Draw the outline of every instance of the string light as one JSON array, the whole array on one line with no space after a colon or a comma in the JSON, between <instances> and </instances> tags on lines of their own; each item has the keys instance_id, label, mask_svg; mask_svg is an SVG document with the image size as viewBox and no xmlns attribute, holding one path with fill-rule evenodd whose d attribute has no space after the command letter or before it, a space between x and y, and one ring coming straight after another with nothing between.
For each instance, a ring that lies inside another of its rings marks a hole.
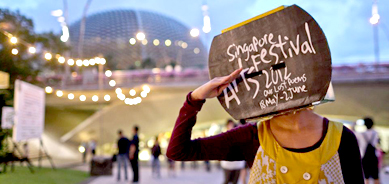
<instances>
[{"instance_id":1,"label":"string light","mask_svg":"<svg viewBox=\"0 0 389 184\"><path fill-rule=\"evenodd\" d=\"M10 40L10 41L12 44L16 44L18 41L19 40L15 37L11 37Z\"/></svg>"},{"instance_id":2,"label":"string light","mask_svg":"<svg viewBox=\"0 0 389 184\"><path fill-rule=\"evenodd\" d=\"M170 46L172 42L170 41L172 40L167 39L165 42L166 47L167 46Z\"/></svg>"},{"instance_id":3,"label":"string light","mask_svg":"<svg viewBox=\"0 0 389 184\"><path fill-rule=\"evenodd\" d=\"M122 100L126 100L124 99L126 98L124 94L118 94L117 96L120 100L124 101Z\"/></svg>"},{"instance_id":4,"label":"string light","mask_svg":"<svg viewBox=\"0 0 389 184\"><path fill-rule=\"evenodd\" d=\"M129 41L130 44L133 45L136 43L136 39L135 38L131 38Z\"/></svg>"},{"instance_id":5,"label":"string light","mask_svg":"<svg viewBox=\"0 0 389 184\"><path fill-rule=\"evenodd\" d=\"M65 63L65 58L61 56L61 57L58 58L58 62L62 64Z\"/></svg>"},{"instance_id":6,"label":"string light","mask_svg":"<svg viewBox=\"0 0 389 184\"><path fill-rule=\"evenodd\" d=\"M93 66L95 65L95 60L94 59L90 59L89 62L90 65Z\"/></svg>"},{"instance_id":7,"label":"string light","mask_svg":"<svg viewBox=\"0 0 389 184\"><path fill-rule=\"evenodd\" d=\"M110 86L113 87L117 84L116 83L114 80L110 80L109 83Z\"/></svg>"},{"instance_id":8,"label":"string light","mask_svg":"<svg viewBox=\"0 0 389 184\"><path fill-rule=\"evenodd\" d=\"M141 41L141 40L145 39L145 34L142 32L140 32L136 34L136 38Z\"/></svg>"},{"instance_id":9,"label":"string light","mask_svg":"<svg viewBox=\"0 0 389 184\"><path fill-rule=\"evenodd\" d=\"M142 87L143 91L145 91L147 93L151 92L150 91L150 87L147 85L143 85Z\"/></svg>"},{"instance_id":10,"label":"string light","mask_svg":"<svg viewBox=\"0 0 389 184\"><path fill-rule=\"evenodd\" d=\"M106 101L110 101L110 96L108 94L104 96L104 100Z\"/></svg>"},{"instance_id":11,"label":"string light","mask_svg":"<svg viewBox=\"0 0 389 184\"><path fill-rule=\"evenodd\" d=\"M21 41L16 37L4 30L0 32L6 36L9 37L10 43L15 44L19 43L19 42L26 46L28 48L27 51L32 54L36 54L38 52L37 51L36 47L32 46L33 44L28 43L25 41L21 40ZM82 66L83 63L80 65L80 63L77 59L77 62L74 62L75 59L70 58L66 58L66 59L62 56L58 54L55 54L57 60L58 58L58 62L62 64L66 62L67 59L67 64L71 66L75 64L78 66ZM102 64L102 65L106 64L106 60L104 58L100 59L99 57L95 57L94 59L90 59L90 60L86 66L97 64ZM62 26L63 32L63 36L62 34L61 39L64 43L65 42L69 39L69 31L67 26ZM53 56L50 52L45 52L44 54L44 58L49 61L53 58ZM10 52L14 55L18 55L19 54L19 50L17 48L13 48ZM141 33L138 37L142 39L143 35L145 37L144 33ZM55 12L55 14L59 14L61 12L57 11L59 12ZM136 42L135 38L133 40ZM147 41L148 40L144 41L147 42Z\"/></svg>"},{"instance_id":12,"label":"string light","mask_svg":"<svg viewBox=\"0 0 389 184\"><path fill-rule=\"evenodd\" d=\"M66 58L58 54L55 54L56 58L57 58L59 63L64 64L67 60L67 64L71 66L75 65L80 66L84 65L85 66L89 66L89 65L93 66L96 64L106 65L106 61L107 62L105 58L101 58L97 57L90 59L86 59L82 60L78 59L75 62L75 59L70 58ZM134 45L137 41L136 39L142 42L143 46L148 44L148 39L147 41L146 36L143 32L139 32L136 34L136 38L132 38L129 40L130 44ZM37 50L34 46L30 46L28 45L33 45L25 42L26 41L21 41L24 45L28 46L28 52L32 53L30 54L34 54L38 51ZM65 42L69 39L68 33L68 29L65 25L63 28L63 34L61 40ZM10 34L11 33L5 32L2 33L9 37L10 37L10 42L14 44L19 43L18 38L15 37ZM48 52L44 53L44 58L49 61L53 58L52 54ZM188 47L188 46L187 42L179 41L179 47L180 45L184 49ZM164 44L168 47L172 45L172 41L170 39L166 39ZM156 47L160 44L160 40L154 38L153 43ZM19 51L15 48L11 50L11 53L15 55L19 54ZM191 33L192 36L196 36L196 30L192 28ZM196 54L200 53L199 49L195 49L194 52Z\"/></svg>"},{"instance_id":13,"label":"string light","mask_svg":"<svg viewBox=\"0 0 389 184\"><path fill-rule=\"evenodd\" d=\"M160 43L158 39L154 39L153 44L156 46L158 46Z\"/></svg>"},{"instance_id":14,"label":"string light","mask_svg":"<svg viewBox=\"0 0 389 184\"><path fill-rule=\"evenodd\" d=\"M86 96L84 95L82 95L79 97L80 101L85 101L86 100Z\"/></svg>"},{"instance_id":15,"label":"string light","mask_svg":"<svg viewBox=\"0 0 389 184\"><path fill-rule=\"evenodd\" d=\"M46 88L45 86L45 91L46 93L51 94L53 91L52 87L48 86Z\"/></svg>"},{"instance_id":16,"label":"string light","mask_svg":"<svg viewBox=\"0 0 389 184\"><path fill-rule=\"evenodd\" d=\"M58 97L62 97L63 96L63 92L60 90L59 89L56 93L56 94Z\"/></svg>"},{"instance_id":17,"label":"string light","mask_svg":"<svg viewBox=\"0 0 389 184\"><path fill-rule=\"evenodd\" d=\"M180 65L176 65L174 68L175 71L177 72L181 72L182 71L182 67Z\"/></svg>"},{"instance_id":18,"label":"string light","mask_svg":"<svg viewBox=\"0 0 389 184\"><path fill-rule=\"evenodd\" d=\"M194 51L195 54L199 54L200 53L200 49L199 48L195 48Z\"/></svg>"},{"instance_id":19,"label":"string light","mask_svg":"<svg viewBox=\"0 0 389 184\"><path fill-rule=\"evenodd\" d=\"M78 66L82 66L83 65L83 61L79 59L76 61L76 65Z\"/></svg>"},{"instance_id":20,"label":"string light","mask_svg":"<svg viewBox=\"0 0 389 184\"><path fill-rule=\"evenodd\" d=\"M47 60L51 60L52 58L52 54L48 53L45 54L45 59Z\"/></svg>"},{"instance_id":21,"label":"string light","mask_svg":"<svg viewBox=\"0 0 389 184\"><path fill-rule=\"evenodd\" d=\"M182 48L186 49L188 46L189 45L185 42L183 42L181 46L182 46Z\"/></svg>"},{"instance_id":22,"label":"string light","mask_svg":"<svg viewBox=\"0 0 389 184\"><path fill-rule=\"evenodd\" d=\"M135 103L138 104L142 102L142 99L140 97L136 97L135 99Z\"/></svg>"},{"instance_id":23,"label":"string light","mask_svg":"<svg viewBox=\"0 0 389 184\"><path fill-rule=\"evenodd\" d=\"M13 48L11 52L13 55L17 55L18 53L18 51L15 47L14 50Z\"/></svg>"},{"instance_id":24,"label":"string light","mask_svg":"<svg viewBox=\"0 0 389 184\"><path fill-rule=\"evenodd\" d=\"M106 63L106 62L105 58L101 58L100 63L101 65L105 65Z\"/></svg>"},{"instance_id":25,"label":"string light","mask_svg":"<svg viewBox=\"0 0 389 184\"><path fill-rule=\"evenodd\" d=\"M73 100L74 98L74 94L70 93L68 95L68 99Z\"/></svg>"},{"instance_id":26,"label":"string light","mask_svg":"<svg viewBox=\"0 0 389 184\"><path fill-rule=\"evenodd\" d=\"M148 42L147 39L143 39L142 42L143 45L147 45Z\"/></svg>"},{"instance_id":27,"label":"string light","mask_svg":"<svg viewBox=\"0 0 389 184\"><path fill-rule=\"evenodd\" d=\"M84 60L83 63L84 66L89 66L89 61L88 60Z\"/></svg>"},{"instance_id":28,"label":"string light","mask_svg":"<svg viewBox=\"0 0 389 184\"><path fill-rule=\"evenodd\" d=\"M36 48L31 46L32 47L28 47L30 48L28 49L31 54L37 53L36 52Z\"/></svg>"},{"instance_id":29,"label":"string light","mask_svg":"<svg viewBox=\"0 0 389 184\"><path fill-rule=\"evenodd\" d=\"M129 93L131 96L135 96L136 92L134 89L131 89Z\"/></svg>"},{"instance_id":30,"label":"string light","mask_svg":"<svg viewBox=\"0 0 389 184\"><path fill-rule=\"evenodd\" d=\"M99 96L95 95L92 97L92 101L97 102L99 98L97 97Z\"/></svg>"},{"instance_id":31,"label":"string light","mask_svg":"<svg viewBox=\"0 0 389 184\"><path fill-rule=\"evenodd\" d=\"M68 61L68 65L73 66L75 62L74 61L73 59L69 59Z\"/></svg>"},{"instance_id":32,"label":"string light","mask_svg":"<svg viewBox=\"0 0 389 184\"><path fill-rule=\"evenodd\" d=\"M115 92L118 94L122 94L122 89L120 88L116 88Z\"/></svg>"},{"instance_id":33,"label":"string light","mask_svg":"<svg viewBox=\"0 0 389 184\"><path fill-rule=\"evenodd\" d=\"M168 65L165 67L165 71L168 72L172 72L173 70L173 69L172 65Z\"/></svg>"},{"instance_id":34,"label":"string light","mask_svg":"<svg viewBox=\"0 0 389 184\"><path fill-rule=\"evenodd\" d=\"M122 93L122 89L120 88L116 88L115 91L117 93L117 97L126 104L129 105L136 105L141 103L142 102L142 98L146 98L148 94L150 91L150 87L147 85L143 85L142 87L143 91L140 94L140 96L133 98L126 98L126 96ZM107 102L111 100L111 96L107 94L102 98ZM48 85L45 89L46 93L52 93L53 89L49 86ZM72 93L69 93L67 96L69 100L73 100L75 97L76 96ZM61 97L65 94L60 90L58 90L57 89L56 94L58 97ZM99 96L97 95L93 95L92 97L92 101L95 102L96 102L99 100ZM131 89L129 93L130 93L131 96L135 96L136 95L136 91L133 89ZM86 101L86 96L84 95L80 95L79 99L81 100L79 101ZM116 84L117 83L113 80L112 80L110 81L112 84L112 81Z\"/></svg>"},{"instance_id":35,"label":"string light","mask_svg":"<svg viewBox=\"0 0 389 184\"><path fill-rule=\"evenodd\" d=\"M99 57L95 57L94 61L95 61L96 64L100 64L100 58Z\"/></svg>"},{"instance_id":36,"label":"string light","mask_svg":"<svg viewBox=\"0 0 389 184\"><path fill-rule=\"evenodd\" d=\"M146 96L147 98L147 92L143 91L140 93L141 97L145 98Z\"/></svg>"},{"instance_id":37,"label":"string light","mask_svg":"<svg viewBox=\"0 0 389 184\"><path fill-rule=\"evenodd\" d=\"M105 70L105 74L107 77L111 77L112 75L112 71L108 70L106 72Z\"/></svg>"}]
</instances>

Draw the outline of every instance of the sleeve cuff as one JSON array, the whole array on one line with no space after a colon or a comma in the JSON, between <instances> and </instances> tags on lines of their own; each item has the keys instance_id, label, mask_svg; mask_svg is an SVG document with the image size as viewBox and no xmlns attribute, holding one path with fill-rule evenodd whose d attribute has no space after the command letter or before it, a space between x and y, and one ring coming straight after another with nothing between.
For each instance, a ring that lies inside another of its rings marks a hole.
<instances>
[{"instance_id":1,"label":"sleeve cuff","mask_svg":"<svg viewBox=\"0 0 389 184\"><path fill-rule=\"evenodd\" d=\"M187 95L186 100L186 102L188 105L189 106L196 109L196 110L200 111L201 109L201 108L205 102L207 100L193 100L191 97L192 92L191 92Z\"/></svg>"}]
</instances>

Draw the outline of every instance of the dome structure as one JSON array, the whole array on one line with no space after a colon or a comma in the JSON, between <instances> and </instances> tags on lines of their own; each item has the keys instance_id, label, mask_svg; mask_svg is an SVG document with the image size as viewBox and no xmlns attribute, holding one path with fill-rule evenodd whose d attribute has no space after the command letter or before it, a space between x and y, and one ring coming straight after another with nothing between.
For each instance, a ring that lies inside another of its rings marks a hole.
<instances>
[{"instance_id":1,"label":"dome structure","mask_svg":"<svg viewBox=\"0 0 389 184\"><path fill-rule=\"evenodd\" d=\"M138 10L114 10L91 15L86 18L84 36L80 40L81 19L69 26L71 46L71 56L74 58L92 58L97 56L106 58L108 66L112 69L124 70L142 68L164 67L171 64L176 65L180 65L184 68L192 67L199 68L206 68L208 54L199 37L194 38L190 36L190 29L181 23L173 19L163 15L151 12ZM144 33L145 37L143 40L137 38L137 33Z\"/></svg>"}]
</instances>

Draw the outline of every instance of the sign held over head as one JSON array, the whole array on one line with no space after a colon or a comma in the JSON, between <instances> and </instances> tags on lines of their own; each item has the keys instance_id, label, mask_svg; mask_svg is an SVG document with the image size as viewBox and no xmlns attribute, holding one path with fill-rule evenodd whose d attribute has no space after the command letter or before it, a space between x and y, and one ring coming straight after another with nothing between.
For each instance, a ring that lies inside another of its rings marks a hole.
<instances>
[{"instance_id":1,"label":"sign held over head","mask_svg":"<svg viewBox=\"0 0 389 184\"><path fill-rule=\"evenodd\" d=\"M306 12L295 5L287 7L281 7L269 12L264 16L259 16L228 29L223 33L215 37L212 42L209 58L209 66L210 78L225 76L239 68L243 68L239 78L232 82L222 93L218 98L221 104L230 115L236 119L247 119L267 116L324 102L326 94L331 82L331 56L326 37L316 21Z\"/></svg>"}]
</instances>

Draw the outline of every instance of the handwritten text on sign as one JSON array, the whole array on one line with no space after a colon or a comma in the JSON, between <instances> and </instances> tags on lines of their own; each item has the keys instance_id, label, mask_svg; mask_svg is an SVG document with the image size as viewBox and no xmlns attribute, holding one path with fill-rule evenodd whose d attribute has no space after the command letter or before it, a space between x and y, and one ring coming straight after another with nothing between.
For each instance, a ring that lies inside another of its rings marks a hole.
<instances>
[{"instance_id":1,"label":"handwritten text on sign","mask_svg":"<svg viewBox=\"0 0 389 184\"><path fill-rule=\"evenodd\" d=\"M273 33L265 34L262 38L252 37L252 42L241 45L231 44L227 49L227 54L229 57L229 62L238 62L239 67L242 68L243 66L242 62L252 62L252 66L248 68L243 69L240 75L246 89L248 91L254 90L253 99L262 94L265 98L259 102L259 106L264 109L270 106L277 106L281 100L286 101L292 100L295 94L304 93L308 92L305 84L307 78L305 73L299 76L293 77L284 63L286 58L291 57L301 54L316 54L312 41L309 26L307 22L305 22L305 31L308 39L300 42L300 36L298 33L294 42L286 36L281 35L275 36ZM239 106L241 101L237 95L238 91L237 80L234 80L227 88L231 92L229 96L227 89L223 91L227 108L230 108L230 101L235 100ZM271 63L275 64L268 70L260 70L258 66L262 63L266 64ZM252 78L253 75L263 77L265 78L266 82L264 87L260 87L260 82L256 79ZM249 84L255 84L255 89L251 88ZM266 45L269 49L264 48Z\"/></svg>"}]
</instances>

